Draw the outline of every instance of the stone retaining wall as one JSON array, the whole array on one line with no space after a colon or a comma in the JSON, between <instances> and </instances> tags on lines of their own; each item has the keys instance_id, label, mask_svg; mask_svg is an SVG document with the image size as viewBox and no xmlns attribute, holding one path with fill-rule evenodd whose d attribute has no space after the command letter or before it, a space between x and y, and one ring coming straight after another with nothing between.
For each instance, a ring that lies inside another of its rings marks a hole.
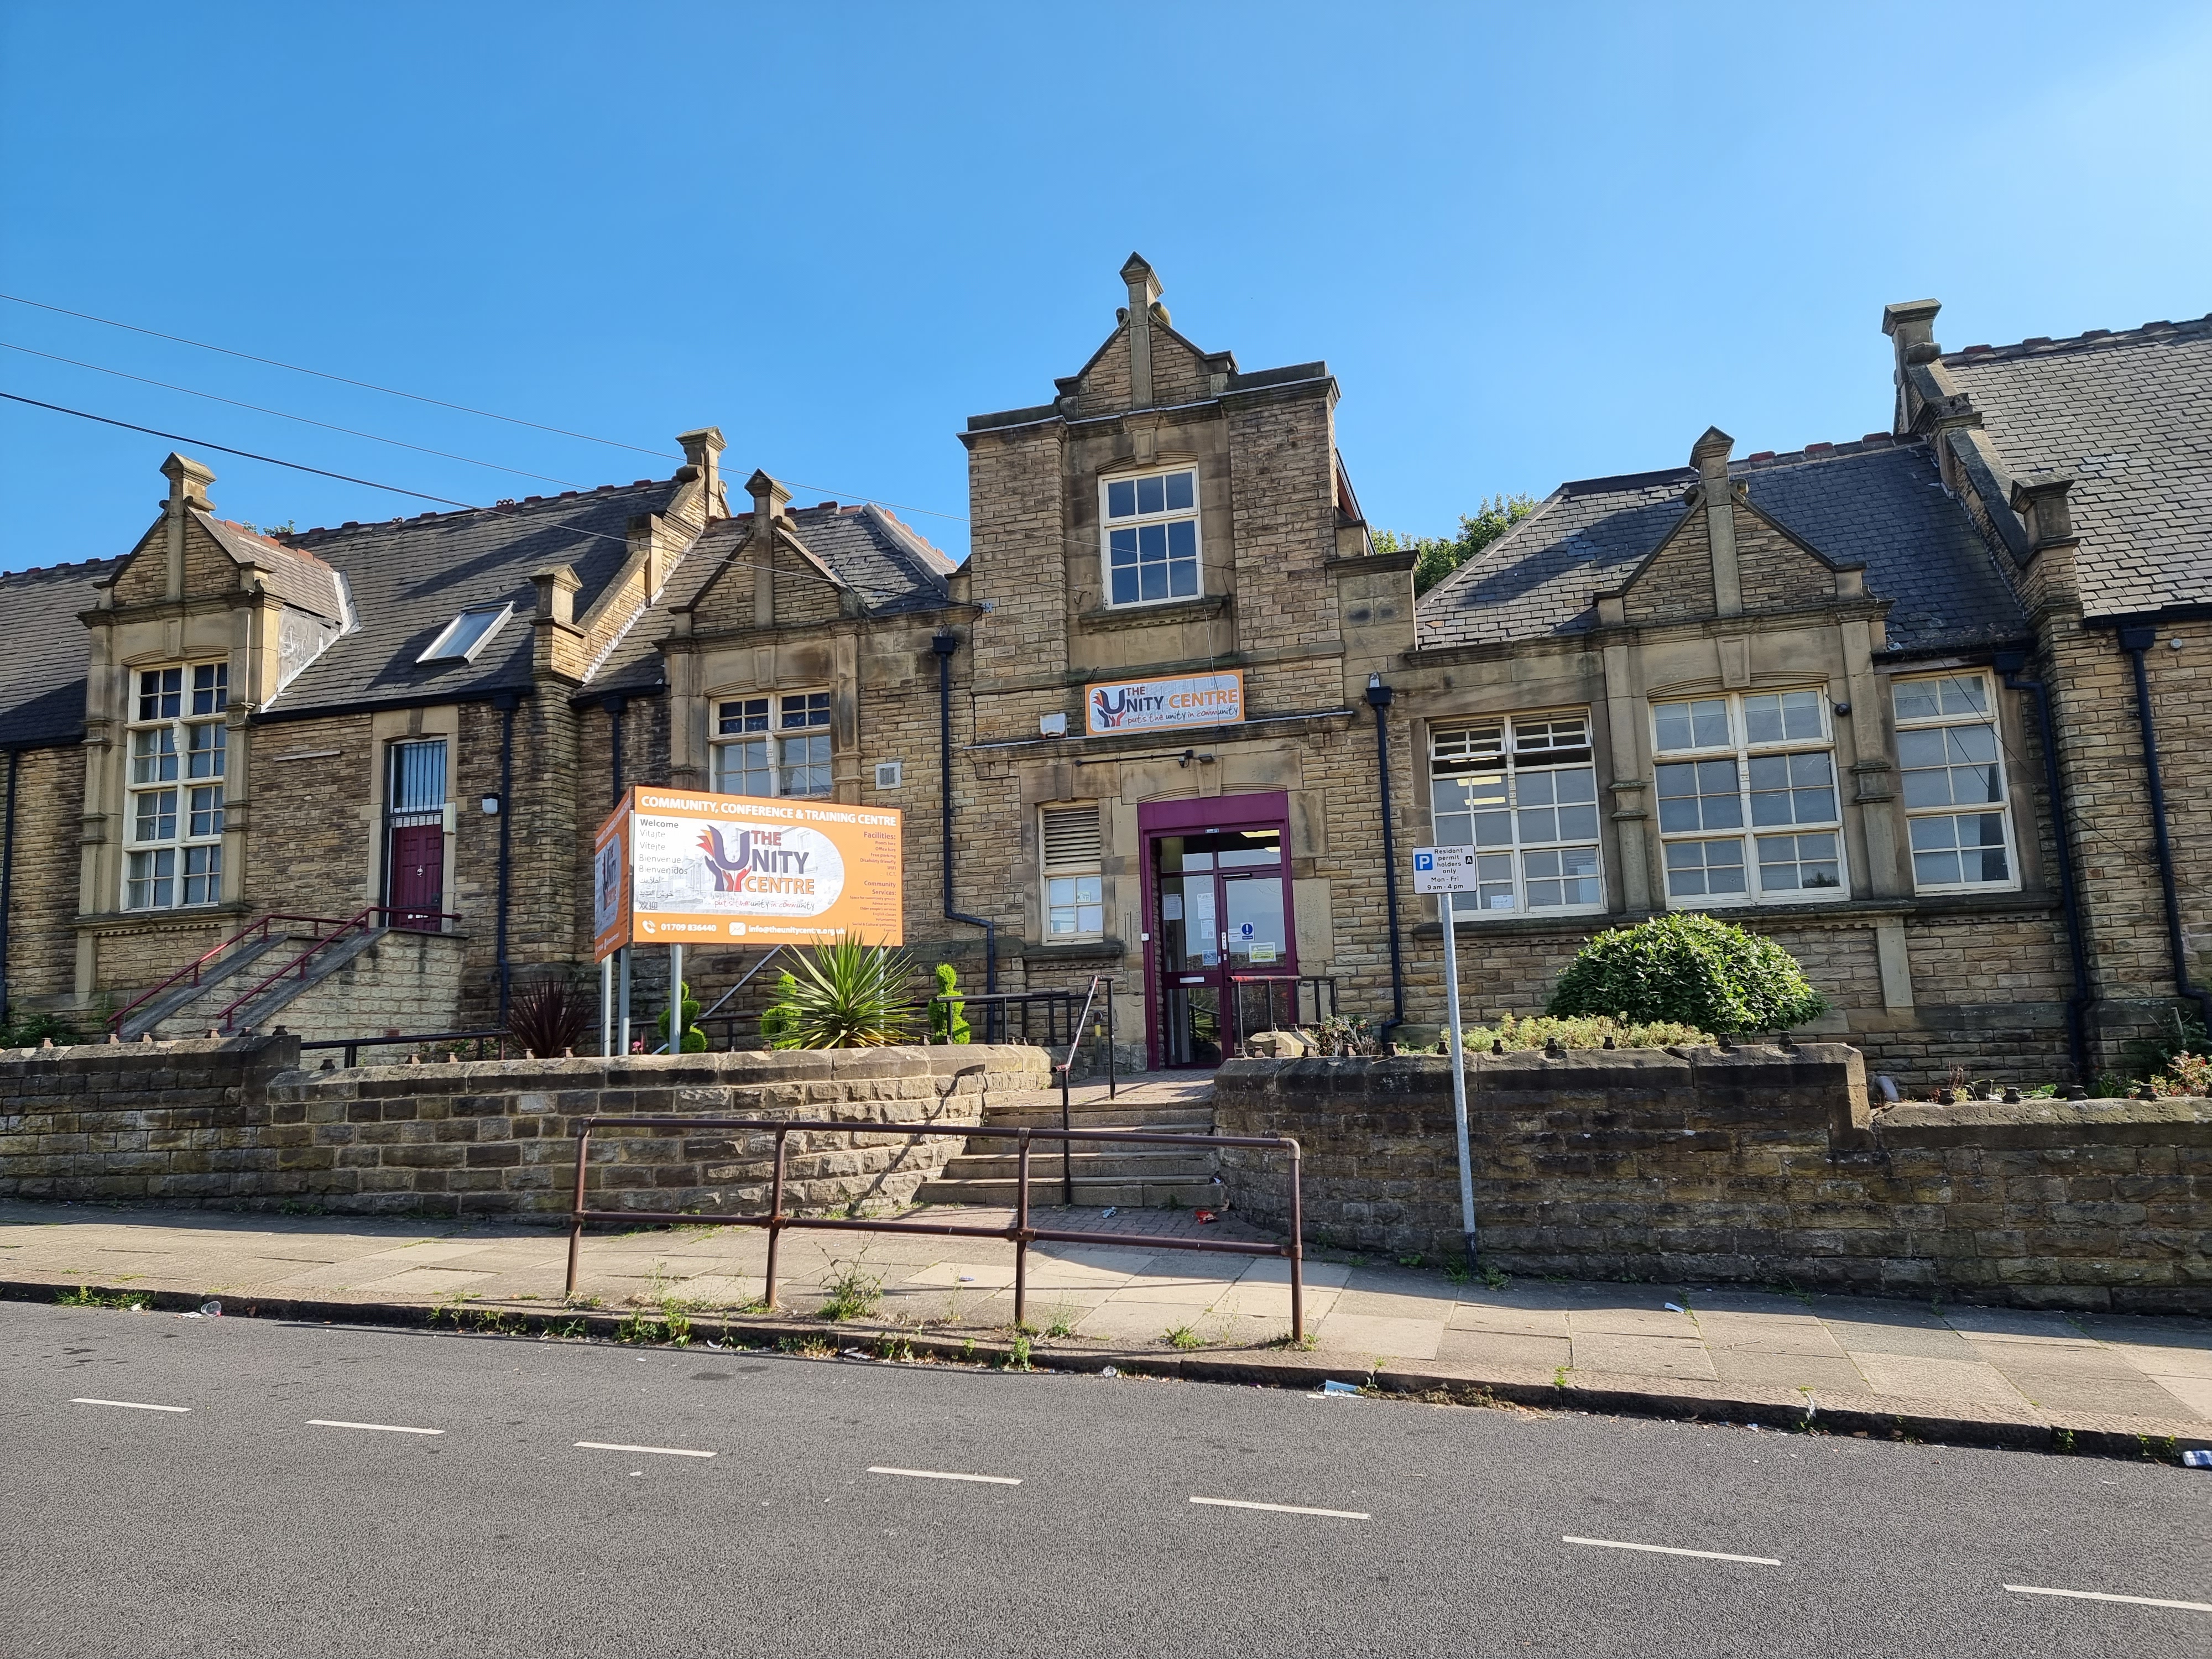
<instances>
[{"instance_id":1,"label":"stone retaining wall","mask_svg":"<svg viewBox=\"0 0 2212 1659\"><path fill-rule=\"evenodd\" d=\"M793 1133L787 1148L787 1206L801 1210L901 1203L964 1146L962 1136L908 1137L894 1125L975 1125L993 1097L1046 1089L1050 1075L1044 1051L1015 1045L467 1062L301 1072L297 1037L279 1036L0 1052L0 1197L266 1209L289 1206L338 1212L564 1217L573 1192L574 1120L594 1114L830 1119L854 1124L852 1130ZM588 1204L605 1209L747 1212L764 1208L774 1136L634 1129L595 1133Z\"/></svg>"},{"instance_id":2,"label":"stone retaining wall","mask_svg":"<svg viewBox=\"0 0 2212 1659\"><path fill-rule=\"evenodd\" d=\"M2203 1100L1910 1103L1870 1112L1860 1054L1844 1045L1779 1049L1604 1051L1469 1056L1470 1119L1480 1261L1511 1274L1695 1283L1755 1283L1881 1294L1961 1296L1978 1302L2160 1311L2212 1311L2212 1103ZM1217 1074L1216 1125L1220 1134L1290 1134L1302 1143L1308 1240L1452 1261L1462 1253L1449 1073L1442 1056L1374 1060L1237 1060ZM1280 1155L1224 1150L1221 1175L1247 1218L1281 1226L1288 1203Z\"/></svg>"}]
</instances>

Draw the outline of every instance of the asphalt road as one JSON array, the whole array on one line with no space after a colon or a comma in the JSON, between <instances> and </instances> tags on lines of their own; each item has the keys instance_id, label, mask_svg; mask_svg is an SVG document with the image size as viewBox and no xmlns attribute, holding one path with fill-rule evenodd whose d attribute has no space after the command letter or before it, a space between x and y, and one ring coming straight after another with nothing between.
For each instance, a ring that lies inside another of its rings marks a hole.
<instances>
[{"instance_id":1,"label":"asphalt road","mask_svg":"<svg viewBox=\"0 0 2212 1659\"><path fill-rule=\"evenodd\" d=\"M0 1655L51 1656L597 1655L934 1655L1837 1656L2188 1656L2212 1655L2212 1471L1582 1416L1443 1407L1203 1384L822 1361L729 1352L635 1349L5 1304L0 1316ZM2207 1605L2193 1609L2021 1592L2006 1584Z\"/></svg>"}]
</instances>

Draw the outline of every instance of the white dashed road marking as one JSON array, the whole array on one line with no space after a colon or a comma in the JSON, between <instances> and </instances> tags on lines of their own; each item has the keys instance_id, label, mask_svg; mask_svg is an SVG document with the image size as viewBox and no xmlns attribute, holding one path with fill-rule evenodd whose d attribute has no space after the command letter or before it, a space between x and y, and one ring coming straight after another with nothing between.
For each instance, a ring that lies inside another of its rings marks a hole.
<instances>
[{"instance_id":1,"label":"white dashed road marking","mask_svg":"<svg viewBox=\"0 0 2212 1659\"><path fill-rule=\"evenodd\" d=\"M672 1455L700 1458L711 1458L718 1455L715 1451L649 1446L616 1443L578 1442L573 1443L577 1449L605 1449L640 1454Z\"/></svg>"},{"instance_id":2,"label":"white dashed road marking","mask_svg":"<svg viewBox=\"0 0 2212 1659\"><path fill-rule=\"evenodd\" d=\"M1188 1500L1193 1504L1364 1521L1373 1518L1369 1513L1208 1497L1193 1496Z\"/></svg>"},{"instance_id":3,"label":"white dashed road marking","mask_svg":"<svg viewBox=\"0 0 2212 1659\"><path fill-rule=\"evenodd\" d=\"M308 1419L308 1426L325 1426L360 1431L391 1432L427 1436L441 1436L446 1431L439 1429L386 1425L331 1419Z\"/></svg>"},{"instance_id":4,"label":"white dashed road marking","mask_svg":"<svg viewBox=\"0 0 2212 1659\"><path fill-rule=\"evenodd\" d=\"M175 1413L188 1413L191 1408L175 1406L88 1398L73 1398L70 1403L73 1403Z\"/></svg>"},{"instance_id":5,"label":"white dashed road marking","mask_svg":"<svg viewBox=\"0 0 2212 1659\"><path fill-rule=\"evenodd\" d=\"M1018 1486L1022 1484L1021 1479L984 1474L926 1470L884 1466L869 1466L869 1474L975 1483Z\"/></svg>"},{"instance_id":6,"label":"white dashed road marking","mask_svg":"<svg viewBox=\"0 0 2212 1659\"><path fill-rule=\"evenodd\" d=\"M2212 1613L2212 1604L2184 1601L2012 1584L2004 1584L2003 1589L2014 1593L2136 1605L2209 1613Z\"/></svg>"},{"instance_id":7,"label":"white dashed road marking","mask_svg":"<svg viewBox=\"0 0 2212 1659\"><path fill-rule=\"evenodd\" d=\"M1761 1565L1783 1565L1779 1559L1741 1554L1658 1546L1640 1543L1564 1535L1561 1541L1575 1545Z\"/></svg>"}]
</instances>

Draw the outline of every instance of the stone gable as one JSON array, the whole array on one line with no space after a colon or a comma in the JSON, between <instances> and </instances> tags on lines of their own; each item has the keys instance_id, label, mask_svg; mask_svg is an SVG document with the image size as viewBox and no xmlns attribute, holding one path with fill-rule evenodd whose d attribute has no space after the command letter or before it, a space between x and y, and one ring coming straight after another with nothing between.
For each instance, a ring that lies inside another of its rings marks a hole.
<instances>
[{"instance_id":1,"label":"stone gable","mask_svg":"<svg viewBox=\"0 0 2212 1659\"><path fill-rule=\"evenodd\" d=\"M1702 510L1691 513L1632 579L1625 595L1626 619L1632 624L1711 617L1717 611L1705 514Z\"/></svg>"}]
</instances>

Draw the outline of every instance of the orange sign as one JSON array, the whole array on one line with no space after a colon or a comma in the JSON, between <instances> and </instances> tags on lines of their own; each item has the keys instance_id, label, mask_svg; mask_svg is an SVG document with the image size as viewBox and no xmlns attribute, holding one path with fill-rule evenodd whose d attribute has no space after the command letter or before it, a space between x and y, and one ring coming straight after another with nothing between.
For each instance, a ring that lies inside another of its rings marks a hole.
<instances>
[{"instance_id":1,"label":"orange sign","mask_svg":"<svg viewBox=\"0 0 2212 1659\"><path fill-rule=\"evenodd\" d=\"M595 842L595 949L600 957L624 944L817 945L851 933L871 945L902 945L902 816L898 811L825 801L746 797L650 788L635 786Z\"/></svg>"}]
</instances>

